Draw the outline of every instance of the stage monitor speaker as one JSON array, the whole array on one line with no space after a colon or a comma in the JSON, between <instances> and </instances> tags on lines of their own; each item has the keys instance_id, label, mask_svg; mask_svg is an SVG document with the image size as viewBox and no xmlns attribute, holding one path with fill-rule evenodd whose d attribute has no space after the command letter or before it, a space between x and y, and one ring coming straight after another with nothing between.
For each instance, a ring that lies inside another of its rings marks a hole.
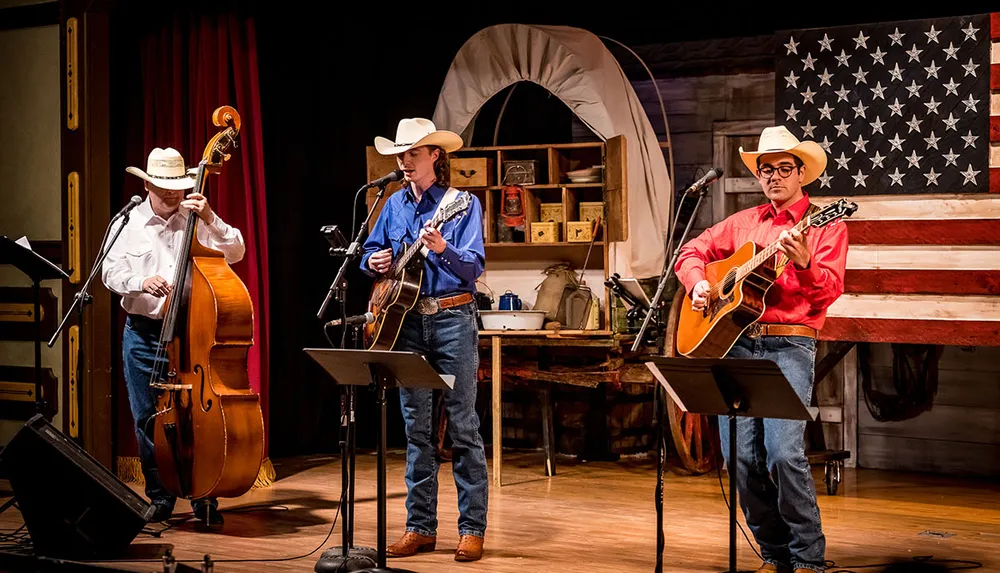
<instances>
[{"instance_id":1,"label":"stage monitor speaker","mask_svg":"<svg viewBox=\"0 0 1000 573\"><path fill-rule=\"evenodd\" d=\"M56 429L40 414L34 416L21 427L0 454L0 472L9 481L30 537L36 555L66 558L80 558L113 556L128 546L145 525L154 508L68 437Z\"/></svg>"}]
</instances>

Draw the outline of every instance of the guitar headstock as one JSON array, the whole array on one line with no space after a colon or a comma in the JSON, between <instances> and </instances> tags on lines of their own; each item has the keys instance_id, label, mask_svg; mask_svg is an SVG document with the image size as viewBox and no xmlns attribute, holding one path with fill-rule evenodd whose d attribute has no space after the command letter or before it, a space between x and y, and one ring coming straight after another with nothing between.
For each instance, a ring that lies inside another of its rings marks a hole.
<instances>
[{"instance_id":1,"label":"guitar headstock","mask_svg":"<svg viewBox=\"0 0 1000 573\"><path fill-rule=\"evenodd\" d=\"M841 199L824 207L822 210L810 216L809 222L809 226L814 227L821 227L826 225L839 219L849 217L859 209L857 203L849 201L842 197Z\"/></svg>"},{"instance_id":2,"label":"guitar headstock","mask_svg":"<svg viewBox=\"0 0 1000 573\"><path fill-rule=\"evenodd\" d=\"M444 207L438 215L437 223L439 224L449 220L468 208L472 201L470 192L462 192L450 203Z\"/></svg>"}]
</instances>

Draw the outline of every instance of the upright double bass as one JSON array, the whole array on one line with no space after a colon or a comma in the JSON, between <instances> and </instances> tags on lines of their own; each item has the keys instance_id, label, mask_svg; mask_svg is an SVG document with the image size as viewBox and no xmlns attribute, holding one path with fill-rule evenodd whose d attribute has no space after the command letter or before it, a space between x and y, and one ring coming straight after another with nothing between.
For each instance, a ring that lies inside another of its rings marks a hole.
<instances>
[{"instance_id":1,"label":"upright double bass","mask_svg":"<svg viewBox=\"0 0 1000 573\"><path fill-rule=\"evenodd\" d=\"M247 365L248 350L253 343L253 305L246 286L230 267L222 253L204 246L197 239L197 214L188 215L186 227L175 265L174 283L168 299L150 385L158 391L154 436L154 444L159 476L165 488L178 496L194 500L210 497L237 497L252 488L263 459L264 428L259 396L250 388ZM221 129L207 144L198 167L194 192L205 194L206 174L218 174L236 143L242 121L234 108L224 105L215 110L212 122Z\"/></svg>"}]
</instances>

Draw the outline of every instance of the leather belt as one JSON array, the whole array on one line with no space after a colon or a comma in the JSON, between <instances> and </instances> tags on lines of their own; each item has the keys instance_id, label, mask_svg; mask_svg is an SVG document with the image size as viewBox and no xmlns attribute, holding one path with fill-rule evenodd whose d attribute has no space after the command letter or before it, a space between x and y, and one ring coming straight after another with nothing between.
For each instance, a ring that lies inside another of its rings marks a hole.
<instances>
[{"instance_id":1,"label":"leather belt","mask_svg":"<svg viewBox=\"0 0 1000 573\"><path fill-rule=\"evenodd\" d=\"M435 314L441 310L473 302L475 298L469 291L461 294L443 298L427 297L420 297L413 308L420 314L425 315L431 315Z\"/></svg>"},{"instance_id":2,"label":"leather belt","mask_svg":"<svg viewBox=\"0 0 1000 573\"><path fill-rule=\"evenodd\" d=\"M750 339L755 339L761 336L802 336L812 338L817 338L817 329L803 325L777 324L770 324L754 323L744 332Z\"/></svg>"}]
</instances>

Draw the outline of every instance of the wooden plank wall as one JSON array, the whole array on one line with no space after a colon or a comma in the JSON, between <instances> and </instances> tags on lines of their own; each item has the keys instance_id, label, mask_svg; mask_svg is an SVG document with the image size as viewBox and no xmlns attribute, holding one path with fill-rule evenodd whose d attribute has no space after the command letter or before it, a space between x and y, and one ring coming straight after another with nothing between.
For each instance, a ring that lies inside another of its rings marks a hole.
<instances>
[{"instance_id":1,"label":"wooden plank wall","mask_svg":"<svg viewBox=\"0 0 1000 573\"><path fill-rule=\"evenodd\" d=\"M955 475L1000 476L1000 347L966 347L945 346L939 361L938 389L930 409L904 421L877 421L868 407L860 376L858 396L859 465L871 468L916 471ZM873 389L888 393L894 392L892 380L893 351L890 344L873 344L870 358Z\"/></svg>"}]
</instances>

